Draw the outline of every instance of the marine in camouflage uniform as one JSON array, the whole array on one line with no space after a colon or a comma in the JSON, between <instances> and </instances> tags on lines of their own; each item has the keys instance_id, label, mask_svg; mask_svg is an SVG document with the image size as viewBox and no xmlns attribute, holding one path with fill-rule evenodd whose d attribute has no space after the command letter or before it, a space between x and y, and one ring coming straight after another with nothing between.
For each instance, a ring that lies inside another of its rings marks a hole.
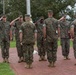
<instances>
[{"instance_id":1,"label":"marine in camouflage uniform","mask_svg":"<svg viewBox=\"0 0 76 75\"><path fill-rule=\"evenodd\" d=\"M4 14L1 22L0 20L0 40L1 46L1 50L3 61L4 62L10 63L9 62L8 57L9 59L9 53L10 41L10 24L7 20L6 14L5 16Z\"/></svg>"},{"instance_id":2,"label":"marine in camouflage uniform","mask_svg":"<svg viewBox=\"0 0 76 75\"><path fill-rule=\"evenodd\" d=\"M71 27L71 33L73 41L73 44L74 54L75 60L76 58L76 19L72 22ZM76 64L75 63L75 65L76 65Z\"/></svg>"},{"instance_id":3,"label":"marine in camouflage uniform","mask_svg":"<svg viewBox=\"0 0 76 75\"><path fill-rule=\"evenodd\" d=\"M52 10L48 10L48 17L49 18L45 19L44 23L46 23L42 26L44 26L43 31L44 29L44 38L46 39L47 47L46 46L47 50L47 57L49 64L48 66L51 67L55 67L55 63L57 59L57 50L58 46L57 42L58 38L58 31L57 33L58 27L58 21L54 18L53 17L53 11Z\"/></svg>"},{"instance_id":4,"label":"marine in camouflage uniform","mask_svg":"<svg viewBox=\"0 0 76 75\"><path fill-rule=\"evenodd\" d=\"M19 59L18 63L20 63L24 61L24 57L23 48L21 44L20 43L19 31L23 22L23 16L21 14L19 17L14 20L10 23L12 26L12 23L15 28L15 33L16 45L18 55Z\"/></svg>"},{"instance_id":5,"label":"marine in camouflage uniform","mask_svg":"<svg viewBox=\"0 0 76 75\"><path fill-rule=\"evenodd\" d=\"M46 42L44 41L43 34L43 26L44 22L42 21L44 21L44 17L42 17L38 20L40 21L37 21L36 25L37 33L37 41L38 53L39 57L40 55L39 61L43 61L42 60L46 61L45 57L46 53L46 46L45 48L46 44L45 46Z\"/></svg>"},{"instance_id":6,"label":"marine in camouflage uniform","mask_svg":"<svg viewBox=\"0 0 76 75\"><path fill-rule=\"evenodd\" d=\"M34 24L30 22L30 15L27 15L26 13L25 18L26 22L23 23L20 30L20 38L23 45L23 50L25 54L24 58L25 57L26 66L24 67L28 68L32 68L33 56L34 47L35 39L35 34L34 36L35 32L35 25Z\"/></svg>"},{"instance_id":7,"label":"marine in camouflage uniform","mask_svg":"<svg viewBox=\"0 0 76 75\"><path fill-rule=\"evenodd\" d=\"M63 20L59 22L59 26L58 26L60 33L61 44L62 50L62 54L64 57L64 58L69 60L71 58L67 57L69 56L70 46L70 22L66 20L66 15L64 15L64 19Z\"/></svg>"}]
</instances>

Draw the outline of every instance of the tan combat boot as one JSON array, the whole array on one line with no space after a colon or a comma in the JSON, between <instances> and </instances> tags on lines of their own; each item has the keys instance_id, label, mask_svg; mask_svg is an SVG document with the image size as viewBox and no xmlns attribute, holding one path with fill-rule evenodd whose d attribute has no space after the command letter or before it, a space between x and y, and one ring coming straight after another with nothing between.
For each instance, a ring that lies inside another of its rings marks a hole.
<instances>
[{"instance_id":1,"label":"tan combat boot","mask_svg":"<svg viewBox=\"0 0 76 75\"><path fill-rule=\"evenodd\" d=\"M43 56L40 56L39 61L42 61L43 60Z\"/></svg>"},{"instance_id":2,"label":"tan combat boot","mask_svg":"<svg viewBox=\"0 0 76 75\"><path fill-rule=\"evenodd\" d=\"M4 57L3 59L3 63L7 62L6 61Z\"/></svg>"},{"instance_id":3,"label":"tan combat boot","mask_svg":"<svg viewBox=\"0 0 76 75\"><path fill-rule=\"evenodd\" d=\"M23 58L23 62L25 62L25 58Z\"/></svg>"},{"instance_id":4,"label":"tan combat boot","mask_svg":"<svg viewBox=\"0 0 76 75\"><path fill-rule=\"evenodd\" d=\"M67 55L66 58L67 60L71 60L70 59Z\"/></svg>"},{"instance_id":5,"label":"tan combat boot","mask_svg":"<svg viewBox=\"0 0 76 75\"><path fill-rule=\"evenodd\" d=\"M64 60L66 60L66 56L64 56Z\"/></svg>"},{"instance_id":6,"label":"tan combat boot","mask_svg":"<svg viewBox=\"0 0 76 75\"><path fill-rule=\"evenodd\" d=\"M24 60L22 56L21 58L21 62L25 61Z\"/></svg>"},{"instance_id":7,"label":"tan combat boot","mask_svg":"<svg viewBox=\"0 0 76 75\"><path fill-rule=\"evenodd\" d=\"M44 57L46 56L43 56L43 61L47 61L48 60Z\"/></svg>"},{"instance_id":8,"label":"tan combat boot","mask_svg":"<svg viewBox=\"0 0 76 75\"><path fill-rule=\"evenodd\" d=\"M21 59L20 57L18 63L21 63Z\"/></svg>"},{"instance_id":9,"label":"tan combat boot","mask_svg":"<svg viewBox=\"0 0 76 75\"><path fill-rule=\"evenodd\" d=\"M69 60L71 59L67 56L64 56L64 60Z\"/></svg>"},{"instance_id":10,"label":"tan combat boot","mask_svg":"<svg viewBox=\"0 0 76 75\"><path fill-rule=\"evenodd\" d=\"M6 62L9 63L9 59L7 58L6 57Z\"/></svg>"},{"instance_id":11,"label":"tan combat boot","mask_svg":"<svg viewBox=\"0 0 76 75\"><path fill-rule=\"evenodd\" d=\"M51 67L52 63L51 61L48 66L49 67Z\"/></svg>"},{"instance_id":12,"label":"tan combat boot","mask_svg":"<svg viewBox=\"0 0 76 75\"><path fill-rule=\"evenodd\" d=\"M25 68L29 69L29 64L27 64L26 63Z\"/></svg>"},{"instance_id":13,"label":"tan combat boot","mask_svg":"<svg viewBox=\"0 0 76 75\"><path fill-rule=\"evenodd\" d=\"M54 63L53 61L51 67L57 67L55 65L55 61Z\"/></svg>"},{"instance_id":14,"label":"tan combat boot","mask_svg":"<svg viewBox=\"0 0 76 75\"><path fill-rule=\"evenodd\" d=\"M32 69L33 68L31 63L30 65L29 63L29 68Z\"/></svg>"}]
</instances>

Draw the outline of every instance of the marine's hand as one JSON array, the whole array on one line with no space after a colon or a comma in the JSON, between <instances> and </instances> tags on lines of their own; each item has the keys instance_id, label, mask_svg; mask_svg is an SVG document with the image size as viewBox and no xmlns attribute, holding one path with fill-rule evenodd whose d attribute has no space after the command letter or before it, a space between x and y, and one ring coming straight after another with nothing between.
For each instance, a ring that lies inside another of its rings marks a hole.
<instances>
[{"instance_id":1,"label":"marine's hand","mask_svg":"<svg viewBox=\"0 0 76 75\"><path fill-rule=\"evenodd\" d=\"M16 18L17 21L20 17L17 17L19 18Z\"/></svg>"},{"instance_id":2,"label":"marine's hand","mask_svg":"<svg viewBox=\"0 0 76 75\"><path fill-rule=\"evenodd\" d=\"M11 36L10 41L12 41L12 37Z\"/></svg>"},{"instance_id":3,"label":"marine's hand","mask_svg":"<svg viewBox=\"0 0 76 75\"><path fill-rule=\"evenodd\" d=\"M46 41L46 38L44 38L44 41Z\"/></svg>"},{"instance_id":4,"label":"marine's hand","mask_svg":"<svg viewBox=\"0 0 76 75\"><path fill-rule=\"evenodd\" d=\"M22 45L22 41L20 44Z\"/></svg>"},{"instance_id":5,"label":"marine's hand","mask_svg":"<svg viewBox=\"0 0 76 75\"><path fill-rule=\"evenodd\" d=\"M58 40L60 40L60 37L58 37Z\"/></svg>"}]
</instances>

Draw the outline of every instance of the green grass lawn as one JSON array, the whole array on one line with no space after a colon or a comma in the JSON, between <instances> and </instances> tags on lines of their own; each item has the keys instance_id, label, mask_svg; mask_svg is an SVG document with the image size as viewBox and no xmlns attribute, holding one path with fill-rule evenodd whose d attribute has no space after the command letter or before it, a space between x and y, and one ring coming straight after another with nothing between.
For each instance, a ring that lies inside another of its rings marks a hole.
<instances>
[{"instance_id":1,"label":"green grass lawn","mask_svg":"<svg viewBox=\"0 0 76 75\"><path fill-rule=\"evenodd\" d=\"M15 48L16 46L16 41L14 40L15 41L11 41L10 44L10 48Z\"/></svg>"},{"instance_id":2,"label":"green grass lawn","mask_svg":"<svg viewBox=\"0 0 76 75\"><path fill-rule=\"evenodd\" d=\"M73 44L73 43L70 39L70 45L72 48ZM58 46L60 46L60 40L58 40Z\"/></svg>"},{"instance_id":3,"label":"green grass lawn","mask_svg":"<svg viewBox=\"0 0 76 75\"><path fill-rule=\"evenodd\" d=\"M16 75L14 73L11 69L9 65L9 64L4 63L0 63L0 75Z\"/></svg>"},{"instance_id":4,"label":"green grass lawn","mask_svg":"<svg viewBox=\"0 0 76 75\"><path fill-rule=\"evenodd\" d=\"M71 40L70 42L70 46L72 47L73 46L73 42Z\"/></svg>"},{"instance_id":5,"label":"green grass lawn","mask_svg":"<svg viewBox=\"0 0 76 75\"><path fill-rule=\"evenodd\" d=\"M15 41L11 41L10 44L10 48L15 48L16 46L16 41L14 40ZM71 40L70 42L70 46L73 46L73 44ZM58 40L58 46L60 46L60 40Z\"/></svg>"}]
</instances>

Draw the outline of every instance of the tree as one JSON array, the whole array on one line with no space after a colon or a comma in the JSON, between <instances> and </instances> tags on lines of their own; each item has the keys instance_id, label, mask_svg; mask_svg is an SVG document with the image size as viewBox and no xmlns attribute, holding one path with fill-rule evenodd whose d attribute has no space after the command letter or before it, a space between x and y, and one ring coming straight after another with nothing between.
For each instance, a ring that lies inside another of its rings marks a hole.
<instances>
[{"instance_id":1,"label":"tree","mask_svg":"<svg viewBox=\"0 0 76 75\"><path fill-rule=\"evenodd\" d=\"M51 10L50 9L54 11L54 16L57 18L59 18L59 14L65 12L66 7L69 5L74 6L75 2L75 0L31 0L32 10L32 15L36 17L37 16L38 16L42 15L46 17L47 15L47 10ZM34 13L33 14L33 12L34 12Z\"/></svg>"},{"instance_id":2,"label":"tree","mask_svg":"<svg viewBox=\"0 0 76 75\"><path fill-rule=\"evenodd\" d=\"M47 10L51 10L50 9L54 11L54 17L59 18L60 16L59 15L64 13L66 8L67 8L68 5L73 6L74 6L74 5L76 1L76 0L31 0L31 11L33 19L36 19L34 18L39 17L43 15L46 19L47 15ZM6 11L6 15L7 13L10 17L11 15L10 19L14 19L14 18L18 17L19 14L23 14L23 16L26 12L26 0L9 0L7 6Z\"/></svg>"},{"instance_id":3,"label":"tree","mask_svg":"<svg viewBox=\"0 0 76 75\"><path fill-rule=\"evenodd\" d=\"M3 8L2 1L0 0L0 14L4 13L3 12Z\"/></svg>"}]
</instances>

